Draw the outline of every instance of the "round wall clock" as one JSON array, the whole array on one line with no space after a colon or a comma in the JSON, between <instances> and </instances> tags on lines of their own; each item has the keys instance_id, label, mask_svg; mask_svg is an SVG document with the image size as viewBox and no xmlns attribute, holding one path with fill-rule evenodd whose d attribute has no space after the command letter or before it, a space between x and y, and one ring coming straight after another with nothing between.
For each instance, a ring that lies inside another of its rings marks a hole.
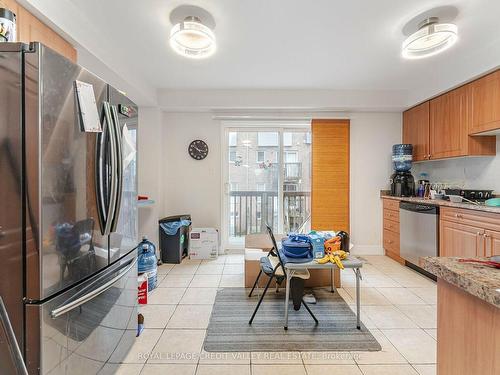
<instances>
[{"instance_id":1,"label":"round wall clock","mask_svg":"<svg viewBox=\"0 0 500 375\"><path fill-rule=\"evenodd\" d=\"M201 160L205 158L208 154L209 150L208 146L205 141L199 140L195 140L190 143L188 150L189 154L193 159L197 160Z\"/></svg>"}]
</instances>

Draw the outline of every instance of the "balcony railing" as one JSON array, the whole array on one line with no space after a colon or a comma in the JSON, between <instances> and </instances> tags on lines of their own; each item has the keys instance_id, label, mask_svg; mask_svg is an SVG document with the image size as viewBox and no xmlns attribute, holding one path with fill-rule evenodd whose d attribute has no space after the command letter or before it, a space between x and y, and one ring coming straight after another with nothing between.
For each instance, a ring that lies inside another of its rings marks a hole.
<instances>
[{"instance_id":1,"label":"balcony railing","mask_svg":"<svg viewBox=\"0 0 500 375\"><path fill-rule=\"evenodd\" d=\"M231 191L230 196L230 237L239 237L253 233L264 233L266 228L266 224L270 225L274 231L278 232L278 193L274 192L258 191ZM311 206L310 192L284 192L283 200L284 220L284 228L285 232L294 231L298 229L310 214Z\"/></svg>"}]
</instances>

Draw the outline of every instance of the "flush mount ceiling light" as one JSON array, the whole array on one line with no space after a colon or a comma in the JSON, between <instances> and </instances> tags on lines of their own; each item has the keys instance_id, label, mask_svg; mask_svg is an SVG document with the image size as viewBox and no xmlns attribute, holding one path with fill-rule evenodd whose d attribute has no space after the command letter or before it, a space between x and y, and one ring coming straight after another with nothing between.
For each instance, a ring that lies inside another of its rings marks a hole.
<instances>
[{"instance_id":1,"label":"flush mount ceiling light","mask_svg":"<svg viewBox=\"0 0 500 375\"><path fill-rule=\"evenodd\" d=\"M190 58L205 58L210 56L216 51L216 40L213 31L208 27L204 25L198 17L190 16L185 18L182 22L175 24L172 29L170 35L170 44L174 51L183 56Z\"/></svg>"},{"instance_id":2,"label":"flush mount ceiling light","mask_svg":"<svg viewBox=\"0 0 500 375\"><path fill-rule=\"evenodd\" d=\"M458 31L456 25L447 23L439 23L439 18L435 17L431 17L421 22L418 26L418 30L407 38L403 43L402 48L402 54L404 58L411 59L416 59L423 58L435 55L451 47L458 40Z\"/></svg>"}]
</instances>

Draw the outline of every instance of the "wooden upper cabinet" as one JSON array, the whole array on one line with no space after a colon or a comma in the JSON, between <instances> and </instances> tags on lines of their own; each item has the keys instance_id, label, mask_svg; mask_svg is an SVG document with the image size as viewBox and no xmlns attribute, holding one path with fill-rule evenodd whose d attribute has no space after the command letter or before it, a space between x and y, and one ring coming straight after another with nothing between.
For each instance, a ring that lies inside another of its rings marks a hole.
<instances>
[{"instance_id":1,"label":"wooden upper cabinet","mask_svg":"<svg viewBox=\"0 0 500 375\"><path fill-rule=\"evenodd\" d=\"M427 160L429 153L429 100L419 105L408 110L403 113L403 143L408 143L413 145L413 160L418 161Z\"/></svg>"},{"instance_id":2,"label":"wooden upper cabinet","mask_svg":"<svg viewBox=\"0 0 500 375\"><path fill-rule=\"evenodd\" d=\"M467 98L467 88L463 86L440 96L430 101L430 158L437 159L467 155L468 117Z\"/></svg>"},{"instance_id":3,"label":"wooden upper cabinet","mask_svg":"<svg viewBox=\"0 0 500 375\"><path fill-rule=\"evenodd\" d=\"M483 132L500 129L500 70L499 70L469 84L470 88L471 123L470 126L469 134L473 134Z\"/></svg>"},{"instance_id":4,"label":"wooden upper cabinet","mask_svg":"<svg viewBox=\"0 0 500 375\"><path fill-rule=\"evenodd\" d=\"M16 1L14 0L0 0L0 7L2 7L10 10L15 13L17 17L18 14L18 5Z\"/></svg>"},{"instance_id":5,"label":"wooden upper cabinet","mask_svg":"<svg viewBox=\"0 0 500 375\"><path fill-rule=\"evenodd\" d=\"M50 48L74 62L77 62L77 51L70 43L28 11L13 0L0 0L0 6L5 7L11 10L16 14L17 25L17 40L24 43L39 42Z\"/></svg>"},{"instance_id":6,"label":"wooden upper cabinet","mask_svg":"<svg viewBox=\"0 0 500 375\"><path fill-rule=\"evenodd\" d=\"M494 131L500 133L500 70L499 70L484 77L446 93L403 112L403 143L413 144L413 160L417 161L465 156L496 156L496 135L483 135L479 136L474 134Z\"/></svg>"},{"instance_id":7,"label":"wooden upper cabinet","mask_svg":"<svg viewBox=\"0 0 500 375\"><path fill-rule=\"evenodd\" d=\"M465 85L440 96L430 101L430 125L429 138L430 150L428 159L439 159L463 156L492 156L496 155L496 136L473 136L469 135L471 119L471 89L470 85Z\"/></svg>"}]
</instances>

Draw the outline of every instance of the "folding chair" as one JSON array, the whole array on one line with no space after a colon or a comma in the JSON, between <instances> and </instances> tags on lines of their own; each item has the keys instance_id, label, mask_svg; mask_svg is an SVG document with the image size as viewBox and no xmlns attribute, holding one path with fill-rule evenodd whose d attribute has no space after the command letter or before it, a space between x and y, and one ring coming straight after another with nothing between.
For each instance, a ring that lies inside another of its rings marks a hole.
<instances>
[{"instance_id":1,"label":"folding chair","mask_svg":"<svg viewBox=\"0 0 500 375\"><path fill-rule=\"evenodd\" d=\"M257 285L260 277L263 273L269 277L268 281L249 322L251 325L255 316L266 294L272 280L275 279L277 284L281 284L286 278L286 270L275 239L272 229L269 225L266 225L268 233L271 239L273 246L267 255L267 256L260 258L260 271L248 296L251 297L253 292ZM310 277L308 270L303 270L303 271L295 273L294 277L306 279ZM308 306L302 298L301 302L317 324L319 322Z\"/></svg>"}]
</instances>

